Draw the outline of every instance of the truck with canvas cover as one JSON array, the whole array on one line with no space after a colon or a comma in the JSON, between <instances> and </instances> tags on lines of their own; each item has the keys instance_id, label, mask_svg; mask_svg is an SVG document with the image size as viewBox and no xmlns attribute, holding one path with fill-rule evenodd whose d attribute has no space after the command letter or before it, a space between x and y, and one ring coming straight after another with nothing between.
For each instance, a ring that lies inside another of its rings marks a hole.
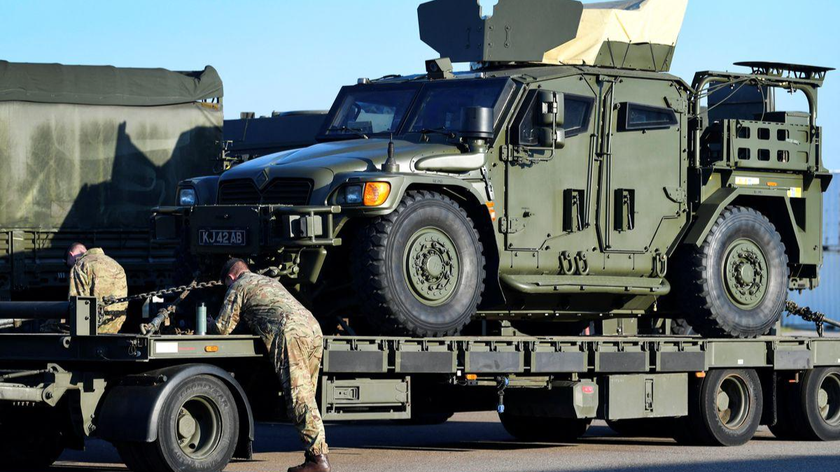
<instances>
[{"instance_id":1,"label":"truck with canvas cover","mask_svg":"<svg viewBox=\"0 0 840 472\"><path fill-rule=\"evenodd\" d=\"M174 72L166 70L44 64L12 63L1 61L0 70L0 184L4 190L0 212L0 295L5 298L63 299L67 297L67 271L64 252L70 243L79 241L90 247L100 247L125 267L130 287L147 287L169 282L174 252L173 246L150 246L148 219L152 207L173 203L176 183L190 176L211 172L221 153L223 84L215 69L209 66L202 71Z\"/></svg>"},{"instance_id":2,"label":"truck with canvas cover","mask_svg":"<svg viewBox=\"0 0 840 472\"><path fill-rule=\"evenodd\" d=\"M153 220L156 241L186 240L196 268L213 277L224 259L235 254L283 279L309 305L327 329L355 333L437 336L477 332L507 321L526 335L577 334L590 319L679 318L705 336L755 337L767 333L780 318L789 289L811 289L819 282L822 195L831 180L821 157L822 130L817 124L818 92L829 68L764 62L745 63L746 72L699 72L691 85L669 72L687 2L683 0L644 0L585 5L573 0L501 0L487 17L475 0L436 0L419 6L420 37L443 57L426 62L426 74L368 80L341 89L313 147L260 157L226 172L201 204L157 208ZM775 91L799 93L807 98L807 111L776 110ZM473 63L470 72L453 72L452 62Z\"/></svg>"}]
</instances>

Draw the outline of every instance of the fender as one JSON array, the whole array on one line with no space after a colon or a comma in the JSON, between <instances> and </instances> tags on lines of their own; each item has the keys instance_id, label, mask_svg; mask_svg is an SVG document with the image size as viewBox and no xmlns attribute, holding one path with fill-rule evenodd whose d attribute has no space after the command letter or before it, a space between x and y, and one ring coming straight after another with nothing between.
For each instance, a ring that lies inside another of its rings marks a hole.
<instances>
[{"instance_id":1,"label":"fender","mask_svg":"<svg viewBox=\"0 0 840 472\"><path fill-rule=\"evenodd\" d=\"M98 417L96 435L102 439L112 442L154 442L157 438L157 427L161 411L166 400L179 384L197 375L209 375L222 380L230 389L235 399L240 419L240 434L238 439L234 457L250 459L252 455L252 443L254 439L254 421L252 411L246 395L239 383L226 371L216 366L207 364L189 364L165 368L123 378L121 382L106 393Z\"/></svg>"},{"instance_id":2,"label":"fender","mask_svg":"<svg viewBox=\"0 0 840 472\"><path fill-rule=\"evenodd\" d=\"M696 214L695 220L684 240L684 244L689 244L700 247L719 216L725 208L741 197L747 196L777 199L782 201L787 212L787 220L793 227L795 221L790 199L785 190L758 189L733 187L735 188L723 188L718 190L701 204ZM798 233L795 229L792 233L797 248L801 254L802 242Z\"/></svg>"}]
</instances>

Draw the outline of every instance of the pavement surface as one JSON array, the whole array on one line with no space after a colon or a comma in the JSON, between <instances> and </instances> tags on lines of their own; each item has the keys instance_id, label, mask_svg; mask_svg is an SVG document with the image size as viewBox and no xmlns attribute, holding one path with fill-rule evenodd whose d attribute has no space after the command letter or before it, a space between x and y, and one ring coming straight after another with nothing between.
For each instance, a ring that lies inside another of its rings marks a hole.
<instances>
[{"instance_id":1,"label":"pavement surface","mask_svg":"<svg viewBox=\"0 0 840 472\"><path fill-rule=\"evenodd\" d=\"M490 472L617 471L621 472L664 471L687 472L691 471L716 472L741 471L784 472L840 471L840 443L779 442L763 427L751 443L737 448L681 447L669 439L620 437L601 422L594 423L585 437L577 444L520 443L505 432L494 413L459 413L445 424L434 426L407 426L390 423L364 424L327 424L327 437L332 449L330 456L335 472ZM255 460L234 462L225 470L246 472L283 471L302 460L296 433L291 426L278 424L260 424L256 430ZM103 441L90 441L86 452L67 451L51 470L67 472L112 471L126 470L113 447Z\"/></svg>"}]
</instances>

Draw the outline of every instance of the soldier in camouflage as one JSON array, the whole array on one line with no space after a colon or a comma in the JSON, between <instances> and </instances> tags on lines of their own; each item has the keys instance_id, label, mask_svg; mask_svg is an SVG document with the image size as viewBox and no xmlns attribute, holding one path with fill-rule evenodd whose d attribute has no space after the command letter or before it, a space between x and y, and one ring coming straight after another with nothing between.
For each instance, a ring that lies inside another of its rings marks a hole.
<instances>
[{"instance_id":1,"label":"soldier in camouflage","mask_svg":"<svg viewBox=\"0 0 840 472\"><path fill-rule=\"evenodd\" d=\"M70 283L69 292L69 297L95 297L100 300L107 297L121 298L127 296L127 283L125 271L115 260L107 256L102 249L94 248L89 250L82 244L77 242L69 246L66 252L66 263L70 270L69 279ZM98 323L98 333L105 334L115 334L119 332L125 321L126 317L127 303L121 303L106 307ZM62 332L67 331L61 326L62 320L50 320L42 325L41 331L48 332Z\"/></svg>"},{"instance_id":2,"label":"soldier in camouflage","mask_svg":"<svg viewBox=\"0 0 840 472\"><path fill-rule=\"evenodd\" d=\"M230 334L243 325L252 333L259 336L265 344L281 382L289 415L294 423L306 450L306 461L299 466L290 468L288 472L327 472L331 470L327 455L328 451L323 423L316 401L318 374L323 353L323 336L318 322L309 311L298 302L280 282L251 272L245 262L239 259L231 259L223 268L221 278L229 288L219 317L209 325L223 335Z\"/></svg>"},{"instance_id":3,"label":"soldier in camouflage","mask_svg":"<svg viewBox=\"0 0 840 472\"><path fill-rule=\"evenodd\" d=\"M99 301L107 297L123 298L127 296L127 281L124 269L113 259L107 256L101 248L93 248L89 250L81 243L74 243L67 250L67 265L71 268L69 297L78 296L96 297ZM126 317L127 303L121 303L106 307L102 317L98 323L98 333L109 334L115 334L119 332L125 321Z\"/></svg>"}]
</instances>

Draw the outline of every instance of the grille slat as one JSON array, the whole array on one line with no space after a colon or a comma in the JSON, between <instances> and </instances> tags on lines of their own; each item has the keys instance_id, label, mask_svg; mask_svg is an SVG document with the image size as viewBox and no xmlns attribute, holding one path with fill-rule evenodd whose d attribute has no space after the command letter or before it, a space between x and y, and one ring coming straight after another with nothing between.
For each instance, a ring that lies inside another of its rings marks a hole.
<instances>
[{"instance_id":1,"label":"grille slat","mask_svg":"<svg viewBox=\"0 0 840 472\"><path fill-rule=\"evenodd\" d=\"M313 183L308 180L275 179L261 193L252 180L231 180L220 185L218 204L228 205L251 204L294 205L304 205L308 204L312 191Z\"/></svg>"}]
</instances>

